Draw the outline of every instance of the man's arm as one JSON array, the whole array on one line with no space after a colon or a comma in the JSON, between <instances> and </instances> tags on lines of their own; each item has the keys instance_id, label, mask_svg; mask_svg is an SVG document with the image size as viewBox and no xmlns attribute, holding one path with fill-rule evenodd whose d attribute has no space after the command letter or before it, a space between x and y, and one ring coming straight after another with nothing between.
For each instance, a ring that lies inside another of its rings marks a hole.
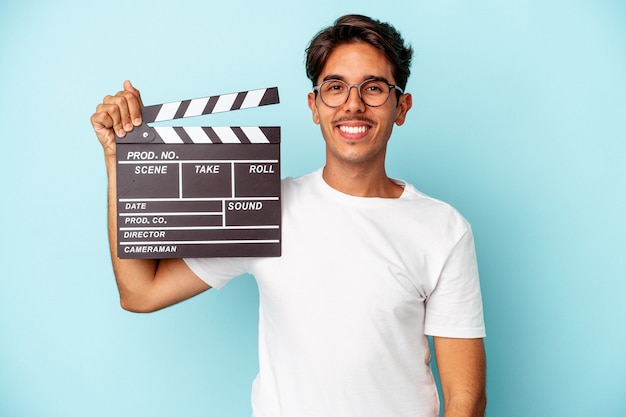
<instances>
[{"instance_id":1,"label":"man's arm","mask_svg":"<svg viewBox=\"0 0 626 417\"><path fill-rule=\"evenodd\" d=\"M486 363L483 339L462 339L433 337L435 354L444 400L444 417L483 417L486 406Z\"/></svg>"},{"instance_id":2,"label":"man's arm","mask_svg":"<svg viewBox=\"0 0 626 417\"><path fill-rule=\"evenodd\" d=\"M179 302L198 294L211 287L195 275L182 259L167 259L163 260L147 259L118 259L117 254L117 208L115 131L121 137L141 123L141 100L139 91L134 88L128 80L124 84L124 90L119 92L114 96L106 96L91 118L92 125L103 148L108 181L108 233L112 264L120 296L120 303L124 309L137 312L148 312L158 310Z\"/></svg>"}]
</instances>

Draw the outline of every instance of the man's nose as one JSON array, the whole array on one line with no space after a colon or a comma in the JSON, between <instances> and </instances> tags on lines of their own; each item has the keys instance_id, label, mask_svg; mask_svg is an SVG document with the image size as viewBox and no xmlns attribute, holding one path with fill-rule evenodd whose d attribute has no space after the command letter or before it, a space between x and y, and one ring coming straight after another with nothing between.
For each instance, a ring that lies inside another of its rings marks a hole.
<instances>
[{"instance_id":1,"label":"man's nose","mask_svg":"<svg viewBox=\"0 0 626 417\"><path fill-rule=\"evenodd\" d=\"M365 110L365 104L361 98L359 92L359 86L352 85L354 86L349 86L348 97L346 102L345 107L347 111L361 112Z\"/></svg>"}]
</instances>

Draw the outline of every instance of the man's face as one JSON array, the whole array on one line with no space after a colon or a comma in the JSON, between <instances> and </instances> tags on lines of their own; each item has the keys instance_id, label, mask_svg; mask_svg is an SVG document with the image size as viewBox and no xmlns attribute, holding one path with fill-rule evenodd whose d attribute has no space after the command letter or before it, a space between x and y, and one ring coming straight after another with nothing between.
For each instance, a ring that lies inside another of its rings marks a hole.
<instances>
[{"instance_id":1,"label":"man's face","mask_svg":"<svg viewBox=\"0 0 626 417\"><path fill-rule=\"evenodd\" d=\"M410 94L403 94L398 101L396 91L392 90L386 103L378 107L369 107L360 98L356 88L352 88L346 103L335 108L329 107L322 102L318 94L309 93L308 102L315 123L320 125L323 136L326 142L326 165L339 164L366 167L371 164L384 164L387 143L392 132L393 124L402 125L406 115L412 104ZM361 43L338 45L330 55L317 81L318 85L328 79L338 79L350 84L358 84L370 78L382 78L394 85L396 81L392 74L392 65L381 52L368 44Z\"/></svg>"}]
</instances>

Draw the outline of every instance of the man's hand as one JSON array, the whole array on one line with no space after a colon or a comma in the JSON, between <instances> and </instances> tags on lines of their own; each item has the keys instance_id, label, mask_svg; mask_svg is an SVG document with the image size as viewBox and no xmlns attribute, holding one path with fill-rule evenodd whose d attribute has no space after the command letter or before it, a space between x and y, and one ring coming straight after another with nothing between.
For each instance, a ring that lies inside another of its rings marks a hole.
<instances>
[{"instance_id":1,"label":"man's hand","mask_svg":"<svg viewBox=\"0 0 626 417\"><path fill-rule=\"evenodd\" d=\"M131 130L142 123L140 110L143 105L141 99L140 92L132 86L131 81L124 81L123 90L112 96L109 95L104 98L102 103L97 106L96 111L91 117L91 123L104 150L105 156L115 158L116 153L115 142L115 134L120 137L124 137Z\"/></svg>"}]
</instances>

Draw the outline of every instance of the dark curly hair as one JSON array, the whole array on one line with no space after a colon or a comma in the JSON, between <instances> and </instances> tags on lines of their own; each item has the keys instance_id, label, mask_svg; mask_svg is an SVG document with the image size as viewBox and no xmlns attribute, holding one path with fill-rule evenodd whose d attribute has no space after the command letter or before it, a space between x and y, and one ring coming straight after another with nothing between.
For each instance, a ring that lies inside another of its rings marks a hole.
<instances>
[{"instance_id":1,"label":"dark curly hair","mask_svg":"<svg viewBox=\"0 0 626 417\"><path fill-rule=\"evenodd\" d=\"M395 83L404 90L410 73L410 68L413 51L410 45L405 45L405 41L400 34L392 25L361 15L352 14L340 17L330 26L318 32L309 44L306 50L306 70L307 76L315 86L329 56L335 47L344 44L363 42L371 45L384 54L392 65Z\"/></svg>"}]
</instances>

